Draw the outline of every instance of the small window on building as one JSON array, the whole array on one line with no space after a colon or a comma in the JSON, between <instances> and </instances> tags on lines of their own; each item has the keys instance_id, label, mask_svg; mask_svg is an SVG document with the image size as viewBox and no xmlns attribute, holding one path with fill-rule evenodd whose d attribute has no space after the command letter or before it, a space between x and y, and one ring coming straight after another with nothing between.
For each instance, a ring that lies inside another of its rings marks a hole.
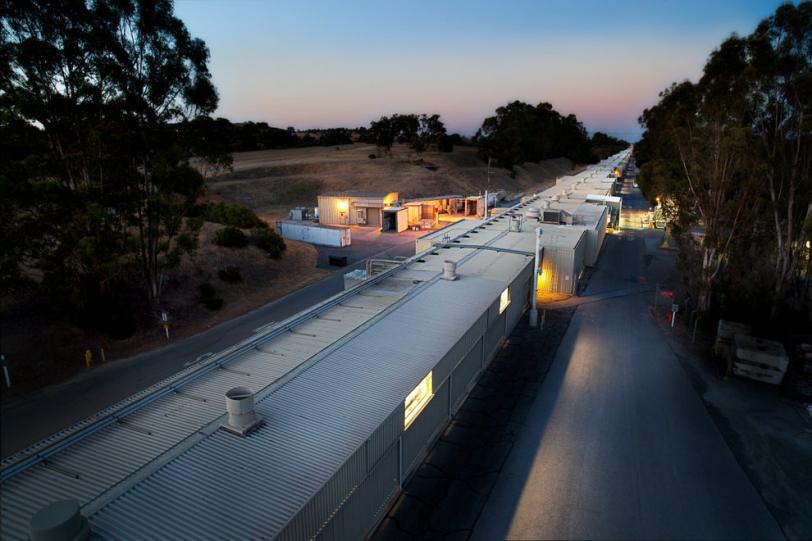
<instances>
[{"instance_id":1,"label":"small window on building","mask_svg":"<svg viewBox=\"0 0 812 541\"><path fill-rule=\"evenodd\" d=\"M500 314L504 312L510 303L510 297L509 288L506 288L501 294L500 299L499 312Z\"/></svg>"},{"instance_id":2,"label":"small window on building","mask_svg":"<svg viewBox=\"0 0 812 541\"><path fill-rule=\"evenodd\" d=\"M406 398L405 403L404 429L409 427L429 402L433 396L432 377L432 372L430 372Z\"/></svg>"}]
</instances>

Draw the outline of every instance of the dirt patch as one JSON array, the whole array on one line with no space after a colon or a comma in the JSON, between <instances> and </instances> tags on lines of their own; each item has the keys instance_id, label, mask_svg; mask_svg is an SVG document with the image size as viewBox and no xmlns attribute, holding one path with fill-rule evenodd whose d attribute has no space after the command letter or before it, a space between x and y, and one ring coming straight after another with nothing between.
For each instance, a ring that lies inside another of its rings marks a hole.
<instances>
[{"instance_id":1,"label":"dirt patch","mask_svg":"<svg viewBox=\"0 0 812 541\"><path fill-rule=\"evenodd\" d=\"M312 245L286 240L287 248L280 259L274 260L254 246L237 249L222 248L211 243L214 233L223 226L206 222L201 232L200 248L194 258L187 259L169 275L163 302L170 319L170 331L175 339L191 336L217 324L252 310L327 276L330 272L317 268L318 253ZM9 363L13 382L11 390L3 388L2 401L6 401L29 391L64 380L84 367L84 351L91 348L95 363L101 362L100 348L104 348L108 362L127 357L166 344L166 339L160 321L156 318L145 317L146 323L129 338L115 341L98 332L83 328L71 321L46 321L39 315L46 311L29 301L15 304L6 299L2 310L2 351ZM200 301L198 286L205 281L213 285L224 302L220 310L209 310ZM224 282L218 275L218 270L231 266L239 268L242 281L235 283Z\"/></svg>"}]
</instances>

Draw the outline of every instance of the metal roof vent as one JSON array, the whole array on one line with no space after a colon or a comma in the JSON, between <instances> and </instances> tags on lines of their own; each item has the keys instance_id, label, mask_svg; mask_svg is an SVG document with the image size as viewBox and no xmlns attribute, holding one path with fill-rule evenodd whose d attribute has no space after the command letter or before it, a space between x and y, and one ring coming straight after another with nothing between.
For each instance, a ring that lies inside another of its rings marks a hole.
<instances>
[{"instance_id":1,"label":"metal roof vent","mask_svg":"<svg viewBox=\"0 0 812 541\"><path fill-rule=\"evenodd\" d=\"M30 541L84 541L90 538L90 528L87 518L82 515L77 501L68 499L53 502L38 510L30 520Z\"/></svg>"},{"instance_id":2,"label":"metal roof vent","mask_svg":"<svg viewBox=\"0 0 812 541\"><path fill-rule=\"evenodd\" d=\"M250 389L246 387L235 387L226 392L226 407L228 414L227 422L220 426L227 431L243 437L256 428L264 421L263 417L255 413L254 402L254 392Z\"/></svg>"},{"instance_id":3,"label":"metal roof vent","mask_svg":"<svg viewBox=\"0 0 812 541\"><path fill-rule=\"evenodd\" d=\"M540 209L536 207L532 207L527 210L526 215L526 216L528 220L535 219L537 222L540 218Z\"/></svg>"},{"instance_id":4,"label":"metal roof vent","mask_svg":"<svg viewBox=\"0 0 812 541\"><path fill-rule=\"evenodd\" d=\"M458 276L456 272L456 268L457 264L453 261L445 260L443 263L443 273L441 277L443 279L453 281L458 279Z\"/></svg>"},{"instance_id":5,"label":"metal roof vent","mask_svg":"<svg viewBox=\"0 0 812 541\"><path fill-rule=\"evenodd\" d=\"M511 216L509 224L509 232L520 232L522 228L522 223L521 216Z\"/></svg>"}]
</instances>

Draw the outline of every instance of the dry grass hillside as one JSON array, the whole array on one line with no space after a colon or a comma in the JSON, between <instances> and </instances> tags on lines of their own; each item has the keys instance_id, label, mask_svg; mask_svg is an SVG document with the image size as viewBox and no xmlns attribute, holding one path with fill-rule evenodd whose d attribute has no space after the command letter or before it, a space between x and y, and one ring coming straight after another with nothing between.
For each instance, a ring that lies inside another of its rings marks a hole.
<instances>
[{"instance_id":1,"label":"dry grass hillside","mask_svg":"<svg viewBox=\"0 0 812 541\"><path fill-rule=\"evenodd\" d=\"M235 153L232 172L208 179L209 196L238 202L251 208L268 220L283 218L291 206L315 206L317 194L323 191L350 189L356 190L397 191L404 197L457 193L464 195L476 194L487 188L494 190L503 189L509 194L531 191L547 185L557 177L577 171L569 160L562 158L517 167L514 179L506 169L492 167L490 187L487 182L487 165L477 157L475 147L457 147L452 153L424 152L419 156L404 145L396 145L388 155L379 155L375 145L356 144L337 147L316 147ZM377 159L369 159L370 154L377 154Z\"/></svg>"},{"instance_id":2,"label":"dry grass hillside","mask_svg":"<svg viewBox=\"0 0 812 541\"><path fill-rule=\"evenodd\" d=\"M206 222L201 232L199 249L193 258L185 258L179 267L170 271L162 306L170 315L173 341L191 336L215 325L250 311L327 276L329 272L316 267L318 255L313 245L289 240L280 260L275 260L254 246L234 249L215 246L212 241L216 231L224 226ZM99 348L104 348L109 361L123 358L167 344L162 328L158 320L139 313L139 326L133 335L125 339L113 339L98 331L75 322L48 316L48 309L39 304L43 301L27 297L17 298L1 298L0 323L3 353L10 363L15 385L10 389L3 389L2 400L6 402L37 388L60 381L83 369L85 349L94 349L97 364ZM198 285L209 282L224 301L221 309L208 310L201 301ZM239 268L242 279L236 283L228 283L218 276L218 271L230 266Z\"/></svg>"}]
</instances>

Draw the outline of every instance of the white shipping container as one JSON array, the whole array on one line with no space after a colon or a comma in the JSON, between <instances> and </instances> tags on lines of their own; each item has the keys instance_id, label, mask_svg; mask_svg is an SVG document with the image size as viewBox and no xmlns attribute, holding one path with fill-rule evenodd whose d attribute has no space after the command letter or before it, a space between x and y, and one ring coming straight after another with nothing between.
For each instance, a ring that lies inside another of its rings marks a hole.
<instances>
[{"instance_id":1,"label":"white shipping container","mask_svg":"<svg viewBox=\"0 0 812 541\"><path fill-rule=\"evenodd\" d=\"M282 221L277 224L279 232L284 239L297 240L319 245L342 247L351 245L351 229L347 227L333 226L327 226L302 222Z\"/></svg>"}]
</instances>

